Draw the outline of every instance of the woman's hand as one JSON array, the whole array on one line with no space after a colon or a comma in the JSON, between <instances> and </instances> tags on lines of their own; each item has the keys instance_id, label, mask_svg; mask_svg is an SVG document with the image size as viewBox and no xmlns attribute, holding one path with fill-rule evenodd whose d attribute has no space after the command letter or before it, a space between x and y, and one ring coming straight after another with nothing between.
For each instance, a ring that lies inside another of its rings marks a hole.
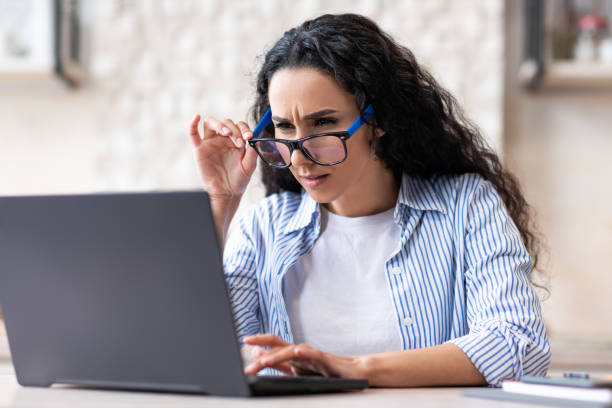
<instances>
[{"instance_id":1,"label":"woman's hand","mask_svg":"<svg viewBox=\"0 0 612 408\"><path fill-rule=\"evenodd\" d=\"M313 348L305 344L296 345L286 342L272 334L260 334L243 338L246 344L269 348L269 350L259 349L254 350L255 361L245 368L245 374L253 375L266 367L276 369L288 375L320 375L330 377L355 378L366 378L365 373L364 360L359 357L347 357L324 352Z\"/></svg>"},{"instance_id":2,"label":"woman's hand","mask_svg":"<svg viewBox=\"0 0 612 408\"><path fill-rule=\"evenodd\" d=\"M191 122L189 134L194 148L194 153L204 187L212 200L218 199L229 200L242 195L256 167L257 161L257 154L254 149L246 148L246 140L252 138L252 132L246 123L241 121L236 124L230 119L226 119L222 122L210 117L205 119L203 123L203 138L198 129L200 115L196 114Z\"/></svg>"}]
</instances>

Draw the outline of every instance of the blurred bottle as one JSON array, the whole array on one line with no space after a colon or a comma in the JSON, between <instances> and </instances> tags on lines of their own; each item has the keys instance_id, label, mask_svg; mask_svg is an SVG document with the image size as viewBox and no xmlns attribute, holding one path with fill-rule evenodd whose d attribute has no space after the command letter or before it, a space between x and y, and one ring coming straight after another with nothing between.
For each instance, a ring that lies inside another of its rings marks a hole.
<instances>
[{"instance_id":1,"label":"blurred bottle","mask_svg":"<svg viewBox=\"0 0 612 408\"><path fill-rule=\"evenodd\" d=\"M612 64L612 35L609 33L607 37L602 40L599 46L599 58L602 63Z\"/></svg>"},{"instance_id":2,"label":"blurred bottle","mask_svg":"<svg viewBox=\"0 0 612 408\"><path fill-rule=\"evenodd\" d=\"M606 18L597 14L585 14L579 20L579 33L574 48L574 59L580 61L593 61L599 59L599 48L603 38L608 23Z\"/></svg>"}]
</instances>

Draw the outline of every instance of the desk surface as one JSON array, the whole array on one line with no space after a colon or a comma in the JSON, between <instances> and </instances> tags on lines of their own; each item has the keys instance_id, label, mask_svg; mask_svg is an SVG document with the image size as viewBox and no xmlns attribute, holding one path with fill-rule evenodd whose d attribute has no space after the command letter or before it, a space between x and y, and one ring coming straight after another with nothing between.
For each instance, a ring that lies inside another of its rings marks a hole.
<instances>
[{"instance_id":1,"label":"desk surface","mask_svg":"<svg viewBox=\"0 0 612 408\"><path fill-rule=\"evenodd\" d=\"M43 388L21 387L16 381L12 367L9 362L1 362L0 367L0 407L52 407L56 408L85 407L144 407L148 408L163 407L249 407L287 407L289 403L292 408L307 407L312 408L323 407L380 408L405 407L409 406L420 407L454 407L487 408L493 406L505 408L535 406L530 405L470 398L461 395L462 388L425 388L403 389L369 389L357 392L286 397L229 398L201 395L189 395L85 389L61 387Z\"/></svg>"}]
</instances>

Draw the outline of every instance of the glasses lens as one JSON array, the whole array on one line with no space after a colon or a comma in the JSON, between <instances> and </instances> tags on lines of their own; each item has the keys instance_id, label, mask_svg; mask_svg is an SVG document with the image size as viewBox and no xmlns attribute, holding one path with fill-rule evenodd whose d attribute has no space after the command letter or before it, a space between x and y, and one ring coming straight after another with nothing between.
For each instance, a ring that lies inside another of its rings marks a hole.
<instances>
[{"instance_id":1,"label":"glasses lens","mask_svg":"<svg viewBox=\"0 0 612 408\"><path fill-rule=\"evenodd\" d=\"M335 136L321 135L304 141L303 147L310 155L313 158L318 162L324 164L330 164L339 162L345 159L346 153L345 147L342 141L339 137Z\"/></svg>"},{"instance_id":2,"label":"glasses lens","mask_svg":"<svg viewBox=\"0 0 612 408\"><path fill-rule=\"evenodd\" d=\"M256 143L256 147L258 151L264 160L269 164L275 165L282 166L286 165L290 163L290 155L289 147L282 143L277 142L273 141L260 141Z\"/></svg>"}]
</instances>

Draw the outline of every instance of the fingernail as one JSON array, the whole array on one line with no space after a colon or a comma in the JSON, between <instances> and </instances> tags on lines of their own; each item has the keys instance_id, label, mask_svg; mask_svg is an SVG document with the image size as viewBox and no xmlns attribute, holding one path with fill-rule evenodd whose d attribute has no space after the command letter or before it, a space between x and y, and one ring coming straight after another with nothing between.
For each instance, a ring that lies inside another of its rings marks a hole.
<instances>
[{"instance_id":1,"label":"fingernail","mask_svg":"<svg viewBox=\"0 0 612 408\"><path fill-rule=\"evenodd\" d=\"M246 140L247 139L252 136L252 133L250 132L245 132L244 134L243 132L243 136Z\"/></svg>"},{"instance_id":2,"label":"fingernail","mask_svg":"<svg viewBox=\"0 0 612 408\"><path fill-rule=\"evenodd\" d=\"M240 138L236 139L236 140L238 147L243 147L244 145L244 141L241 139Z\"/></svg>"},{"instance_id":3,"label":"fingernail","mask_svg":"<svg viewBox=\"0 0 612 408\"><path fill-rule=\"evenodd\" d=\"M231 132L229 128L223 127L221 131L222 131L222 134L226 135L226 136L230 134Z\"/></svg>"}]
</instances>

